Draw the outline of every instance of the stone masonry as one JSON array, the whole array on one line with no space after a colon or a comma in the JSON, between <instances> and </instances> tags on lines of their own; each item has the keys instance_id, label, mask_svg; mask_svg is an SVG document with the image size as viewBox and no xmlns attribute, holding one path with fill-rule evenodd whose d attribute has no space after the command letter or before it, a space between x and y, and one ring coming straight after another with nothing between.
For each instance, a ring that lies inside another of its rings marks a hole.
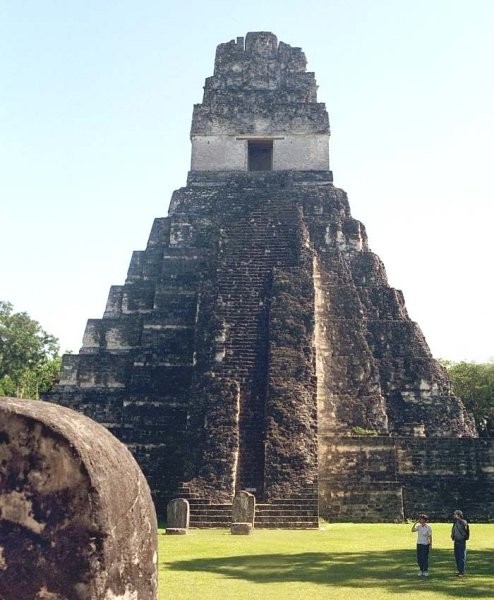
<instances>
[{"instance_id":1,"label":"stone masonry","mask_svg":"<svg viewBox=\"0 0 494 600\"><path fill-rule=\"evenodd\" d=\"M492 515L492 446L478 440L475 426L460 400L452 395L444 370L433 358L418 325L409 319L402 293L389 286L383 264L369 248L364 225L352 217L346 193L333 185L329 162L329 122L325 106L317 101L315 74L307 72L304 52L278 41L272 33L260 32L217 46L214 75L206 79L203 102L194 107L191 133L192 159L186 186L173 193L168 217L156 218L145 250L134 252L125 285L112 286L103 318L89 320L79 355L64 356L60 384L50 400L75 408L101 422L130 448L149 480L158 509L179 494L191 500L191 525L195 502L228 507L239 490L254 492L258 503L305 502L318 495L321 515L333 518L395 520L416 512L421 490L430 490L438 513L454 488L455 507L475 498L454 477L447 454L468 447L477 460L466 465L464 477L490 498L482 515ZM317 507L307 517L317 520Z\"/></svg>"}]
</instances>

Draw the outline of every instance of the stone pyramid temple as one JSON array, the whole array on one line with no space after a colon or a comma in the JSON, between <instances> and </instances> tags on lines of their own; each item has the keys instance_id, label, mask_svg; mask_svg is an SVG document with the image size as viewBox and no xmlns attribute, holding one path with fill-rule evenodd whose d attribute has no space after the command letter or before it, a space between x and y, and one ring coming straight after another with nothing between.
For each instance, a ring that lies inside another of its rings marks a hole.
<instances>
[{"instance_id":1,"label":"stone pyramid temple","mask_svg":"<svg viewBox=\"0 0 494 600\"><path fill-rule=\"evenodd\" d=\"M346 193L334 186L329 163L329 121L325 105L317 100L315 75L307 70L303 50L278 41L273 33L257 32L217 46L213 75L205 80L203 102L194 107L191 131L192 157L186 186L173 193L168 216L155 219L146 249L133 254L125 283L111 287L103 318L89 320L79 354L64 356L60 384L48 400L78 409L101 423L128 445L148 479L160 514L172 497L190 498L192 525L222 525L236 491L252 491L258 501L257 526L317 527L317 519L395 521L426 509L435 519L444 517L461 505L470 517L493 518L494 449L490 441L478 439L474 423L460 400L452 394L443 368L433 359L420 328L408 316L402 293L389 286L382 261L370 250L364 225L352 217Z\"/></svg>"}]
</instances>

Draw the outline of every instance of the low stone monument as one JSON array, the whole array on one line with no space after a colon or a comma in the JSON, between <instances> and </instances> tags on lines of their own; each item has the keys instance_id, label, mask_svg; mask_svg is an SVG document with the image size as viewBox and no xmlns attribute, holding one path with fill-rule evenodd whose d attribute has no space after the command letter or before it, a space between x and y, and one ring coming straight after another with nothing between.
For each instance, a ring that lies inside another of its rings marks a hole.
<instances>
[{"instance_id":1,"label":"low stone monument","mask_svg":"<svg viewBox=\"0 0 494 600\"><path fill-rule=\"evenodd\" d=\"M149 488L143 475L129 450L103 427L86 417L69 409L40 401L0 398L0 599L5 600L37 599L62 600L121 600L126 599L157 600L157 522Z\"/></svg>"},{"instance_id":2,"label":"low stone monument","mask_svg":"<svg viewBox=\"0 0 494 600\"><path fill-rule=\"evenodd\" d=\"M167 523L166 534L173 535L184 535L187 533L189 525L190 511L189 503L186 499L178 498L180 499L175 499L169 502L167 506Z\"/></svg>"},{"instance_id":3,"label":"low stone monument","mask_svg":"<svg viewBox=\"0 0 494 600\"><path fill-rule=\"evenodd\" d=\"M249 492L245 491L241 491L235 496L232 507L232 514L231 533L234 535L249 535L252 531L254 527L255 511L255 496Z\"/></svg>"}]
</instances>

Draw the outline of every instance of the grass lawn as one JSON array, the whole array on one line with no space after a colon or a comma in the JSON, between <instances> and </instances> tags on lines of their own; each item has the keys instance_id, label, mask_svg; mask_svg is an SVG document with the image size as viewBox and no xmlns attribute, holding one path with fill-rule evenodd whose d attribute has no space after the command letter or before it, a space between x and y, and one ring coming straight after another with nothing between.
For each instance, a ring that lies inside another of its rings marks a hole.
<instances>
[{"instance_id":1,"label":"grass lawn","mask_svg":"<svg viewBox=\"0 0 494 600\"><path fill-rule=\"evenodd\" d=\"M162 528L159 532L159 600L383 600L396 599L432 600L458 598L494 600L494 524L473 524L468 544L467 575L463 580L454 576L455 568L451 541L449 537L451 525L447 523L433 523L433 547L430 557L430 578L419 578L415 558L416 535L410 532L411 524L362 524L339 523L323 525L319 531L255 530L251 536L232 536L228 530L191 530L187 536L166 536Z\"/></svg>"}]
</instances>

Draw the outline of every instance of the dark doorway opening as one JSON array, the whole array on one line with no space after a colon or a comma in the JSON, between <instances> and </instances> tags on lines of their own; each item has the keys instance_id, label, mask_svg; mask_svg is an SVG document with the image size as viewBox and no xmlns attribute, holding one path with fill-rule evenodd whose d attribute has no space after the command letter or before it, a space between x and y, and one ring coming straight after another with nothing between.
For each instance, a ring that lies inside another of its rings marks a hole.
<instances>
[{"instance_id":1,"label":"dark doorway opening","mask_svg":"<svg viewBox=\"0 0 494 600\"><path fill-rule=\"evenodd\" d=\"M268 171L272 170L273 154L273 140L248 140L248 171Z\"/></svg>"}]
</instances>

